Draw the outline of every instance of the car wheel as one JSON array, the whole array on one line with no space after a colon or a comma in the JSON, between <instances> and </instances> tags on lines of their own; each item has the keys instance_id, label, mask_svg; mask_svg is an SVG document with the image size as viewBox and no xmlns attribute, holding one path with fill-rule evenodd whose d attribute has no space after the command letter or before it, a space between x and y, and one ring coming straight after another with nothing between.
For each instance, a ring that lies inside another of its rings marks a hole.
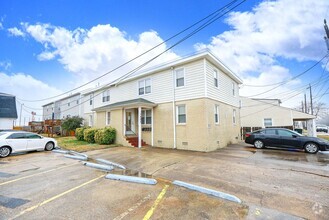
<instances>
[{"instance_id":1,"label":"car wheel","mask_svg":"<svg viewBox=\"0 0 329 220\"><path fill-rule=\"evenodd\" d=\"M263 141L259 140L255 140L254 143L255 148L260 149L264 148L264 144Z\"/></svg>"},{"instance_id":2,"label":"car wheel","mask_svg":"<svg viewBox=\"0 0 329 220\"><path fill-rule=\"evenodd\" d=\"M45 147L46 152L47 151L50 151L54 149L54 143L50 142L48 142Z\"/></svg>"},{"instance_id":3,"label":"car wheel","mask_svg":"<svg viewBox=\"0 0 329 220\"><path fill-rule=\"evenodd\" d=\"M308 142L310 143L306 143L304 147L305 151L305 152L309 153L314 154L318 152L319 148L317 144L312 142Z\"/></svg>"},{"instance_id":4,"label":"car wheel","mask_svg":"<svg viewBox=\"0 0 329 220\"><path fill-rule=\"evenodd\" d=\"M4 147L0 147L0 157L3 158L9 156L11 152L11 149L9 147L5 146Z\"/></svg>"}]
</instances>

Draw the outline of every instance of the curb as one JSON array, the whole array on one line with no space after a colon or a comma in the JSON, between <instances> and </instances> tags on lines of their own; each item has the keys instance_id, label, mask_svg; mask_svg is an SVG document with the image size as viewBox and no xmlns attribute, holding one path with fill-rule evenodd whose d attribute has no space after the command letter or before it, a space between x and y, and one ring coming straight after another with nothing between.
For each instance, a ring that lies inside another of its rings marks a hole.
<instances>
[{"instance_id":1,"label":"curb","mask_svg":"<svg viewBox=\"0 0 329 220\"><path fill-rule=\"evenodd\" d=\"M138 177L128 176L113 174L109 174L105 176L106 179L117 180L119 180L129 182L140 183L144 184L153 185L157 184L157 181L155 179L147 178Z\"/></svg>"},{"instance_id":2,"label":"curb","mask_svg":"<svg viewBox=\"0 0 329 220\"><path fill-rule=\"evenodd\" d=\"M173 184L179 186L183 187L196 191L210 195L227 200L238 203L242 203L242 201L240 199L233 195L228 194L218 191L195 185L180 181L175 180L174 182L173 180Z\"/></svg>"},{"instance_id":3,"label":"curb","mask_svg":"<svg viewBox=\"0 0 329 220\"><path fill-rule=\"evenodd\" d=\"M67 158L73 159L86 161L88 158L80 156L70 155L63 155Z\"/></svg>"},{"instance_id":4,"label":"curb","mask_svg":"<svg viewBox=\"0 0 329 220\"><path fill-rule=\"evenodd\" d=\"M69 154L73 154L76 155L88 158L89 157L85 154L74 151L70 150L69 152L68 150Z\"/></svg>"},{"instance_id":5,"label":"curb","mask_svg":"<svg viewBox=\"0 0 329 220\"><path fill-rule=\"evenodd\" d=\"M84 162L83 164L86 166L98 169L110 171L114 169L114 167L112 166L97 164L96 163Z\"/></svg>"},{"instance_id":6,"label":"curb","mask_svg":"<svg viewBox=\"0 0 329 220\"><path fill-rule=\"evenodd\" d=\"M63 150L55 149L51 151L55 153L69 154L69 151Z\"/></svg>"},{"instance_id":7,"label":"curb","mask_svg":"<svg viewBox=\"0 0 329 220\"><path fill-rule=\"evenodd\" d=\"M120 164L116 163L103 159L97 159L95 160L101 163L114 166L125 170L126 168L126 167Z\"/></svg>"}]
</instances>

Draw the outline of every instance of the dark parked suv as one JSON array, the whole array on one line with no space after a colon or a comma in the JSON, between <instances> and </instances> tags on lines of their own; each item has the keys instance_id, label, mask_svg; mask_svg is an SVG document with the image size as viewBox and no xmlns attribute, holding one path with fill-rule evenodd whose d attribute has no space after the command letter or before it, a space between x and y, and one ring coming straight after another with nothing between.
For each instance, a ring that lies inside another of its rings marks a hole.
<instances>
[{"instance_id":1,"label":"dark parked suv","mask_svg":"<svg viewBox=\"0 0 329 220\"><path fill-rule=\"evenodd\" d=\"M267 128L248 133L246 134L245 139L245 143L252 144L258 149L263 148L267 146L270 147L274 147L291 148L291 147L299 149L304 149L308 153L316 153L320 150L322 151L329 150L329 141L320 138L304 136L294 131L288 129L280 128Z\"/></svg>"}]
</instances>

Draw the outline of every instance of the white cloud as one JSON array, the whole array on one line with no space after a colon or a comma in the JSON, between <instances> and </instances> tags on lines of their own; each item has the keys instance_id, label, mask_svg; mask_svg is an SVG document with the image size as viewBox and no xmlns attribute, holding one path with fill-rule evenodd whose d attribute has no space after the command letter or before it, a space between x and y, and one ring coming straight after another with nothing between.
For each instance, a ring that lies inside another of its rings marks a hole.
<instances>
[{"instance_id":1,"label":"white cloud","mask_svg":"<svg viewBox=\"0 0 329 220\"><path fill-rule=\"evenodd\" d=\"M254 7L252 11L248 12L234 12L230 14L226 20L231 29L213 37L209 44L201 43L194 45L197 50L207 48L211 50L235 72L241 76L246 84L258 85L264 85L282 81L291 78L291 74L288 69L280 66L280 60L299 62L313 60L317 60L326 53L326 48L324 40L323 19L329 6L329 1L323 0L318 1L300 0L297 5L295 0L279 0L277 1L265 1ZM260 93L269 89L271 87L259 88L245 87L241 90L241 94L247 96ZM290 91L289 86L285 85L273 91L272 95L286 90ZM267 92L263 97L269 94Z\"/></svg>"},{"instance_id":2,"label":"white cloud","mask_svg":"<svg viewBox=\"0 0 329 220\"><path fill-rule=\"evenodd\" d=\"M36 79L29 75L22 73L8 74L0 71L0 84L1 92L10 94L15 95L17 100L21 103L23 103L28 107L24 107L22 113L22 123L25 117L27 122L31 116L30 112L34 110L37 114L36 119L42 119L42 110L37 110L48 101L42 102L29 102L19 101L19 99L28 100L34 100L46 98L56 95L61 94L61 91ZM17 110L20 115L20 106L18 103Z\"/></svg>"},{"instance_id":3,"label":"white cloud","mask_svg":"<svg viewBox=\"0 0 329 220\"><path fill-rule=\"evenodd\" d=\"M23 37L25 36L25 33L21 30L15 27L13 28L11 28L7 29L10 34L14 36L18 36Z\"/></svg>"},{"instance_id":4,"label":"white cloud","mask_svg":"<svg viewBox=\"0 0 329 220\"><path fill-rule=\"evenodd\" d=\"M12 65L10 61L0 61L0 68L1 66L4 70L8 70Z\"/></svg>"},{"instance_id":5,"label":"white cloud","mask_svg":"<svg viewBox=\"0 0 329 220\"><path fill-rule=\"evenodd\" d=\"M3 28L3 25L1 21L0 23L0 30L4 29Z\"/></svg>"},{"instance_id":6,"label":"white cloud","mask_svg":"<svg viewBox=\"0 0 329 220\"><path fill-rule=\"evenodd\" d=\"M99 25L95 26L90 29L84 29L78 28L72 31L64 28L47 24L39 24L31 25L27 23L23 23L22 25L27 33L44 46L44 51L38 55L38 60L46 60L57 59L67 70L80 76L81 80L79 83L88 81L101 75L142 53L163 41L155 31L147 31L140 34L137 40L133 40L122 31L117 28L110 25ZM107 80L115 78L133 69L163 51L167 48L165 43L156 49L109 76ZM170 51L151 63L153 65L177 58L177 55Z\"/></svg>"}]
</instances>

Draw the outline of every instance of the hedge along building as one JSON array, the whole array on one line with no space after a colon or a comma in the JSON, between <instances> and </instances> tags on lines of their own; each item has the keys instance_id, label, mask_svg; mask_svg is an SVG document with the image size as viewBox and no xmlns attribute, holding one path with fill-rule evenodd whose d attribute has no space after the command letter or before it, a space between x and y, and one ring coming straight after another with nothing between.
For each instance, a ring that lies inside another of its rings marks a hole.
<instances>
[{"instance_id":1,"label":"hedge along building","mask_svg":"<svg viewBox=\"0 0 329 220\"><path fill-rule=\"evenodd\" d=\"M239 85L243 82L235 74L210 52L206 51L168 63L159 66L114 83L107 87L97 88L95 90L84 93L84 109L86 125L102 128L108 125L117 129L117 144L130 145L141 147L144 143L153 146L178 149L202 151L211 151L225 146L230 143L237 143L240 134L239 103Z\"/></svg>"}]
</instances>

